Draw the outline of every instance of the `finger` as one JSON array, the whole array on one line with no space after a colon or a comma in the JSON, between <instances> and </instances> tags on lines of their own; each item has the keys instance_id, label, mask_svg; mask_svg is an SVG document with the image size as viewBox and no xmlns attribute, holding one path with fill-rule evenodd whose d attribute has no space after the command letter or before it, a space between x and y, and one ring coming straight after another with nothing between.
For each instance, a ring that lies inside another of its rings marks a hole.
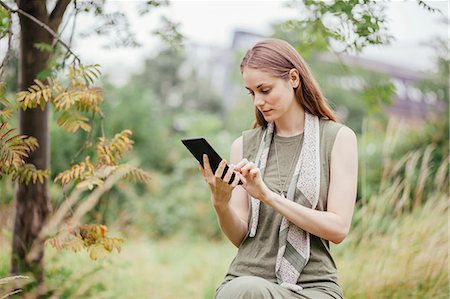
<instances>
[{"instance_id":1,"label":"finger","mask_svg":"<svg viewBox=\"0 0 450 299\"><path fill-rule=\"evenodd\" d=\"M222 160L219 165L214 175L217 177L215 178L222 178L225 166L227 165L226 162L226 160Z\"/></svg>"},{"instance_id":2,"label":"finger","mask_svg":"<svg viewBox=\"0 0 450 299\"><path fill-rule=\"evenodd\" d=\"M205 171L199 162L198 165L199 163L198 167L203 176L205 176Z\"/></svg>"},{"instance_id":3,"label":"finger","mask_svg":"<svg viewBox=\"0 0 450 299\"><path fill-rule=\"evenodd\" d=\"M257 178L260 173L260 172L259 168L255 168L250 170L250 174L253 179Z\"/></svg>"},{"instance_id":4,"label":"finger","mask_svg":"<svg viewBox=\"0 0 450 299\"><path fill-rule=\"evenodd\" d=\"M223 182L224 181L229 184L230 184L230 182L232 175L234 172L234 166L232 165L231 164L228 168L228 170L223 178Z\"/></svg>"},{"instance_id":5,"label":"finger","mask_svg":"<svg viewBox=\"0 0 450 299\"><path fill-rule=\"evenodd\" d=\"M241 170L241 173L245 176L247 176L250 170L254 169L255 167L255 165L251 162L248 163L248 164L244 166Z\"/></svg>"},{"instance_id":6,"label":"finger","mask_svg":"<svg viewBox=\"0 0 450 299\"><path fill-rule=\"evenodd\" d=\"M203 167L205 171L206 175L210 176L214 175L213 174L211 167L209 163L209 159L207 155L205 154L203 154Z\"/></svg>"},{"instance_id":7,"label":"finger","mask_svg":"<svg viewBox=\"0 0 450 299\"><path fill-rule=\"evenodd\" d=\"M239 182L241 174L240 176L240 174L235 172L235 176L233 182L232 180L231 185L233 188L237 186Z\"/></svg>"},{"instance_id":8,"label":"finger","mask_svg":"<svg viewBox=\"0 0 450 299\"><path fill-rule=\"evenodd\" d=\"M240 179L242 182L243 186L246 186L247 184L247 180L244 176L240 175Z\"/></svg>"},{"instance_id":9,"label":"finger","mask_svg":"<svg viewBox=\"0 0 450 299\"><path fill-rule=\"evenodd\" d=\"M242 159L237 165L236 163L235 169L238 171L240 171L242 167L248 163L250 162L248 160L244 158L245 159Z\"/></svg>"}]
</instances>

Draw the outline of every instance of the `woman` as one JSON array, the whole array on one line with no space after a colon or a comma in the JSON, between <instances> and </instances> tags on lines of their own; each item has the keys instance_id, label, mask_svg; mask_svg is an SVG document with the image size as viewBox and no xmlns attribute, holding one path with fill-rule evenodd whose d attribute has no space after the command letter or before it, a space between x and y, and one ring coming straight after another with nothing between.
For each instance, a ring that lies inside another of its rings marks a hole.
<instances>
[{"instance_id":1,"label":"woman","mask_svg":"<svg viewBox=\"0 0 450 299\"><path fill-rule=\"evenodd\" d=\"M329 241L337 244L343 241L349 231L356 197L358 160L356 136L350 128L336 122L336 118L328 106L306 64L296 50L286 42L278 39L270 39L259 42L247 52L241 64L241 71L246 88L250 93L255 107L256 117L254 128L245 132L231 144L230 169L223 176L226 160L222 161L214 174L211 169L206 155L204 155L204 167L199 167L211 191L211 199L222 231L239 250L231 265L223 283L216 291L216 298L343 298L343 292L338 282L336 266L330 253ZM229 181L235 172L234 180ZM244 184L238 185L240 179Z\"/></svg>"}]
</instances>

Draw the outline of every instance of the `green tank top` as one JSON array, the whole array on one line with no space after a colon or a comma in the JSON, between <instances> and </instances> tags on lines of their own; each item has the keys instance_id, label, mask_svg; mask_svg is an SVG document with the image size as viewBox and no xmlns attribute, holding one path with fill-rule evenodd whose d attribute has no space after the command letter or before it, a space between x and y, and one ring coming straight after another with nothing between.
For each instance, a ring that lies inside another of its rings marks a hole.
<instances>
[{"instance_id":1,"label":"green tank top","mask_svg":"<svg viewBox=\"0 0 450 299\"><path fill-rule=\"evenodd\" d=\"M269 206L261 202L257 233L252 239L246 236L240 245L236 256L231 263L228 272L222 285L236 277L245 276L257 276L272 282L277 283L275 272L276 257L278 249L278 234L282 215L274 210ZM310 258L299 277L298 284L304 288L317 288L337 298L343 298L343 292L338 282L336 265L330 253L329 241L310 234L311 245ZM326 119L320 119L320 131L321 177L319 199L316 210L326 211L330 171L330 161L333 144L338 131L343 125ZM303 133L297 136L287 137L274 136L277 146L281 184L283 185L287 177L291 164L296 165L299 156L295 154L298 142L303 142ZM243 157L251 161L255 161L257 151L264 132L261 127L243 132ZM274 192L281 193L274 146L273 141L269 151L268 160L264 176L264 182ZM293 170L285 185L289 186Z\"/></svg>"}]
</instances>

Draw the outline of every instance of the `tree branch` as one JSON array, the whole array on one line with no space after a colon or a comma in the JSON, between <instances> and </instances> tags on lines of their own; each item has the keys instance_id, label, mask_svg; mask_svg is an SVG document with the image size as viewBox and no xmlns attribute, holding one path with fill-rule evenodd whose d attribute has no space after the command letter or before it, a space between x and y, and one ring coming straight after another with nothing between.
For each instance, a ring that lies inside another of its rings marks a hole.
<instances>
[{"instance_id":1,"label":"tree branch","mask_svg":"<svg viewBox=\"0 0 450 299\"><path fill-rule=\"evenodd\" d=\"M88 190L88 186L80 182L72 192L65 204L60 206L60 207L46 223L33 243L33 244L26 257L26 260L33 260L38 253L38 246L35 245L47 239L54 230L59 228L68 212L76 202L78 202L82 193ZM70 225L75 226L79 225L83 216L93 208L103 194L111 189L117 181L123 179L123 176L130 171L130 166L126 165L120 165L113 173L109 175L102 185L98 186L78 207L71 217L67 221Z\"/></svg>"},{"instance_id":2,"label":"tree branch","mask_svg":"<svg viewBox=\"0 0 450 299\"><path fill-rule=\"evenodd\" d=\"M47 25L33 16L31 15L19 8L18 9L14 9L10 7L5 3L1 0L0 1L0 5L7 9L10 13L18 13L28 18L44 29L48 32L60 43L66 48L71 55L75 57L76 60L80 63L82 63L80 59L71 49L64 41L62 41L55 31Z\"/></svg>"},{"instance_id":3,"label":"tree branch","mask_svg":"<svg viewBox=\"0 0 450 299\"><path fill-rule=\"evenodd\" d=\"M55 32L59 26L61 22L68 5L70 4L71 0L58 0L58 1L55 6L49 17L49 21L51 27Z\"/></svg>"}]
</instances>

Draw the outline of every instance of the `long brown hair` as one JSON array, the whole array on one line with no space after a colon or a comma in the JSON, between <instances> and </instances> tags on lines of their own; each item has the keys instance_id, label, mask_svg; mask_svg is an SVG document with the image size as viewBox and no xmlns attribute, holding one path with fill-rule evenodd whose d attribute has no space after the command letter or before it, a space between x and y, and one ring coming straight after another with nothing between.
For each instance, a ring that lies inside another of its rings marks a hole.
<instances>
[{"instance_id":1,"label":"long brown hair","mask_svg":"<svg viewBox=\"0 0 450 299\"><path fill-rule=\"evenodd\" d=\"M274 76L279 77L285 80L289 80L289 73L291 69L295 69L299 72L300 82L299 87L295 88L295 96L297 101L305 111L322 118L326 118L336 122L336 116L329 106L306 63L297 51L288 42L278 39L266 39L255 44L245 55L240 65L241 75L245 67L253 68L267 72ZM267 123L262 114L256 107L255 109L256 119L253 125L253 128L260 126L266 127Z\"/></svg>"}]
</instances>

